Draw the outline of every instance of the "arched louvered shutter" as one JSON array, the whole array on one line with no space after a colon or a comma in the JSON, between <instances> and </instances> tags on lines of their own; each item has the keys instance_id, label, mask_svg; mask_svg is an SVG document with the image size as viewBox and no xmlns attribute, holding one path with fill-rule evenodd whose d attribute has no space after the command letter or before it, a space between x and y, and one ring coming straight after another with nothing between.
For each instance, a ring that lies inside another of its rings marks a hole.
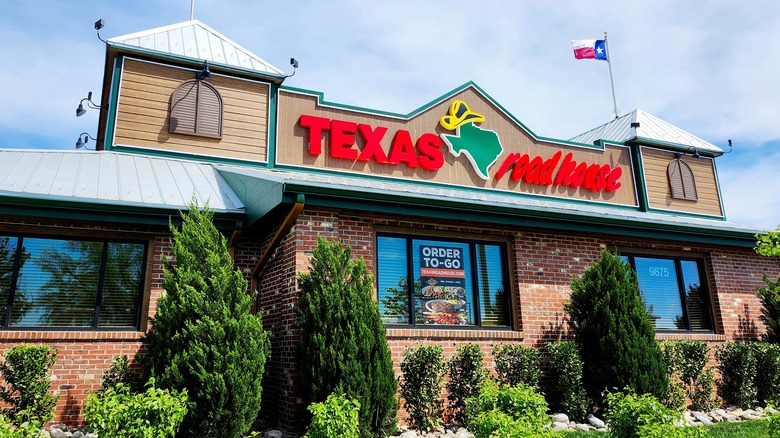
<instances>
[{"instance_id":1,"label":"arched louvered shutter","mask_svg":"<svg viewBox=\"0 0 780 438\"><path fill-rule=\"evenodd\" d=\"M169 132L173 133L194 135L218 138L222 137L223 104L220 94L212 85L200 80L190 80L181 84L174 92L171 97L171 104L169 124Z\"/></svg>"},{"instance_id":2,"label":"arched louvered shutter","mask_svg":"<svg viewBox=\"0 0 780 438\"><path fill-rule=\"evenodd\" d=\"M694 176L690 166L678 157L670 162L668 169L668 176L672 198L696 201L698 200Z\"/></svg>"}]
</instances>

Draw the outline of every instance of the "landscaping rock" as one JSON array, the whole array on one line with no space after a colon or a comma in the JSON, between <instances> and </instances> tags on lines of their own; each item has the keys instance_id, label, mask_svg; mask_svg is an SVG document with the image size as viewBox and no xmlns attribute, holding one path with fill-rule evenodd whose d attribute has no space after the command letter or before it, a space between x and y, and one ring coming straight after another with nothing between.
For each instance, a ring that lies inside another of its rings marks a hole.
<instances>
[{"instance_id":1,"label":"landscaping rock","mask_svg":"<svg viewBox=\"0 0 780 438\"><path fill-rule=\"evenodd\" d=\"M598 429L606 428L605 427L606 425L603 420L602 420L598 418L592 414L589 414L587 418L589 424Z\"/></svg>"},{"instance_id":2,"label":"landscaping rock","mask_svg":"<svg viewBox=\"0 0 780 438\"><path fill-rule=\"evenodd\" d=\"M283 432L279 430L270 430L265 433L264 438L283 438Z\"/></svg>"},{"instance_id":3,"label":"landscaping rock","mask_svg":"<svg viewBox=\"0 0 780 438\"><path fill-rule=\"evenodd\" d=\"M53 438L68 438L68 436L65 432L58 428L54 427L50 429L50 437Z\"/></svg>"},{"instance_id":4,"label":"landscaping rock","mask_svg":"<svg viewBox=\"0 0 780 438\"><path fill-rule=\"evenodd\" d=\"M552 421L555 422L565 423L569 424L569 418L566 414L562 413L554 413L552 416Z\"/></svg>"},{"instance_id":5,"label":"landscaping rock","mask_svg":"<svg viewBox=\"0 0 780 438\"><path fill-rule=\"evenodd\" d=\"M569 426L568 423L560 422L555 421L557 422L553 422L552 429L554 431L560 431L567 430Z\"/></svg>"},{"instance_id":6,"label":"landscaping rock","mask_svg":"<svg viewBox=\"0 0 780 438\"><path fill-rule=\"evenodd\" d=\"M581 431L589 431L590 429L590 427L588 425L579 423L577 425L576 423L575 429Z\"/></svg>"},{"instance_id":7,"label":"landscaping rock","mask_svg":"<svg viewBox=\"0 0 780 438\"><path fill-rule=\"evenodd\" d=\"M410 431L403 432L400 436L399 438L418 438L418 436L416 432L412 430L408 430Z\"/></svg>"},{"instance_id":8,"label":"landscaping rock","mask_svg":"<svg viewBox=\"0 0 780 438\"><path fill-rule=\"evenodd\" d=\"M691 415L699 422L706 425L711 424L712 424L712 420L706 415L700 412L694 412L696 411L692 412L691 411Z\"/></svg>"}]
</instances>

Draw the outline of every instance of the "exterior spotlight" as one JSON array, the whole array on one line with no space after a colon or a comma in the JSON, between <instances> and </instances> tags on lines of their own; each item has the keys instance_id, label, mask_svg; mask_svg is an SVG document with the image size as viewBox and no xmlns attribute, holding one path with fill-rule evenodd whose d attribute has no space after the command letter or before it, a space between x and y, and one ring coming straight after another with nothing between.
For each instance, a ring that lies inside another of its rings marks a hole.
<instances>
[{"instance_id":1,"label":"exterior spotlight","mask_svg":"<svg viewBox=\"0 0 780 438\"><path fill-rule=\"evenodd\" d=\"M679 159L681 156L686 155L693 149L693 154L691 154L692 158L696 159L697 160L701 159L701 155L699 154L697 149L693 146L689 146L687 150L684 152L679 152L675 153L675 157Z\"/></svg>"},{"instance_id":2,"label":"exterior spotlight","mask_svg":"<svg viewBox=\"0 0 780 438\"><path fill-rule=\"evenodd\" d=\"M196 72L196 77L199 81L200 80L210 79L212 76L208 66L208 61L204 61L203 70L197 73Z\"/></svg>"},{"instance_id":3,"label":"exterior spotlight","mask_svg":"<svg viewBox=\"0 0 780 438\"><path fill-rule=\"evenodd\" d=\"M290 58L290 65L292 66L293 70L294 71L290 74L283 77L285 78L288 78L294 76L298 67L299 63L298 62L295 58Z\"/></svg>"},{"instance_id":4,"label":"exterior spotlight","mask_svg":"<svg viewBox=\"0 0 780 438\"><path fill-rule=\"evenodd\" d=\"M79 117L85 114L86 110L83 105L86 100L88 108L97 109L101 109L100 105L96 104L91 100L93 92L89 91L87 97L82 99L79 104L76 110L76 116Z\"/></svg>"},{"instance_id":5,"label":"exterior spotlight","mask_svg":"<svg viewBox=\"0 0 780 438\"><path fill-rule=\"evenodd\" d=\"M79 136L75 144L75 148L77 149L81 149L83 148L89 150L96 150L93 148L91 149L86 147L86 145L91 138L94 142L96 139L90 136L87 132L82 132Z\"/></svg>"}]
</instances>

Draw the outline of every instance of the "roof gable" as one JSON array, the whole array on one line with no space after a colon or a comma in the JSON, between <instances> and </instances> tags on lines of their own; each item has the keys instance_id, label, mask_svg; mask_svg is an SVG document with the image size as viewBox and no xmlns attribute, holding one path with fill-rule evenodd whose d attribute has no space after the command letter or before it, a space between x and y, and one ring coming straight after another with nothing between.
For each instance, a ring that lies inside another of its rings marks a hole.
<instances>
[{"instance_id":1,"label":"roof gable","mask_svg":"<svg viewBox=\"0 0 780 438\"><path fill-rule=\"evenodd\" d=\"M197 19L108 39L108 44L113 47L122 47L139 48L148 52L207 61L212 64L228 66L276 76L284 76L283 72L269 63L198 20Z\"/></svg>"},{"instance_id":2,"label":"roof gable","mask_svg":"<svg viewBox=\"0 0 780 438\"><path fill-rule=\"evenodd\" d=\"M722 149L648 113L638 108L631 112L600 126L570 139L572 142L593 143L599 140L605 140L623 143L634 140L643 140L666 144L679 149L694 148L698 151L719 154L723 153ZM639 126L635 128L630 125L639 122Z\"/></svg>"}]
</instances>

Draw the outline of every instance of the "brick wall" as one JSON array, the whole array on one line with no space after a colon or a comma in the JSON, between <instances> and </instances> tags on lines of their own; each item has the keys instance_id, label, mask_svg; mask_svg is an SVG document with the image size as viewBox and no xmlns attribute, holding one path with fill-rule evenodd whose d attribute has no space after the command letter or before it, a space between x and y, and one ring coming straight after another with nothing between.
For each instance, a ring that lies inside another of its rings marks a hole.
<instances>
[{"instance_id":1,"label":"brick wall","mask_svg":"<svg viewBox=\"0 0 780 438\"><path fill-rule=\"evenodd\" d=\"M708 341L713 346L728 340L749 340L764 329L758 319L760 304L755 294L763 273L776 276L780 271L776 262L758 256L750 249L725 248L709 245L694 245L645 239L621 238L598 234L581 235L535 231L528 229L499 229L468 224L433 223L321 209L305 208L268 267L261 282L261 304L265 312L266 327L274 331L272 364L268 367L264 387L264 412L267 417L279 419L279 426L292 430L300 426L298 419L302 408L295 387L295 346L297 337L292 321L294 314L292 308L296 299L294 274L305 271L317 237L337 238L352 246L354 255L363 257L371 270L375 269L373 249L377 230L399 232L403 234L502 239L509 243L515 307L512 311L516 325L512 331L412 329L388 329L388 342L397 375L404 350L411 345L436 344L444 349L445 357L449 357L461 343L476 342L486 355L485 365L492 369L491 345L498 342L515 343L541 348L548 342L566 338L568 334L563 306L570 294L570 280L599 259L602 249L663 251L704 255L716 318L716 334L659 334L658 339L699 339Z\"/></svg>"}]
</instances>

